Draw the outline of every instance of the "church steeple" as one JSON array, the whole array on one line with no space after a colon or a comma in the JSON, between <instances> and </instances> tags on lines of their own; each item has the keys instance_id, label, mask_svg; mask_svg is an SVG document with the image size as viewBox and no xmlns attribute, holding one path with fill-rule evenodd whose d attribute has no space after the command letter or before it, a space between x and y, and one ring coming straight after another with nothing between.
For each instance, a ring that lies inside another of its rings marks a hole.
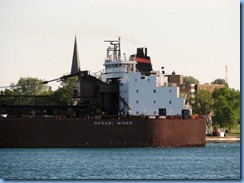
<instances>
[{"instance_id":1,"label":"church steeple","mask_svg":"<svg viewBox=\"0 0 244 183\"><path fill-rule=\"evenodd\" d=\"M75 37L75 41L74 45L73 56L71 70L71 74L74 74L80 71L80 62L79 58L78 49L76 38L76 35Z\"/></svg>"}]
</instances>

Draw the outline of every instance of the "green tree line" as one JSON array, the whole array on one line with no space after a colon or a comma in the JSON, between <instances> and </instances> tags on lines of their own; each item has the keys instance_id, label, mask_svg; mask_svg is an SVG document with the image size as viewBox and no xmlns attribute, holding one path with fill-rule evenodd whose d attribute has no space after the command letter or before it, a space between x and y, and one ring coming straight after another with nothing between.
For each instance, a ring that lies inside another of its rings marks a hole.
<instances>
[{"instance_id":1,"label":"green tree line","mask_svg":"<svg viewBox=\"0 0 244 183\"><path fill-rule=\"evenodd\" d=\"M203 115L209 115L212 111L213 115L213 121L214 125L217 125L224 128L228 128L230 129L236 126L240 120L240 91L228 88L229 87L223 87L225 88L215 89L212 94L210 91L204 90L198 90L196 94L195 95L194 103L192 103L193 114L194 113L195 113Z\"/></svg>"},{"instance_id":2,"label":"green tree line","mask_svg":"<svg viewBox=\"0 0 244 183\"><path fill-rule=\"evenodd\" d=\"M213 125L217 125L224 128L228 128L230 129L236 126L240 120L240 91L232 89L229 88L228 84L224 79L218 78L211 82L211 84L221 84L226 86L224 88L216 89L215 89L212 94L210 91L206 90L198 90L195 94L194 98L189 99L192 106L193 112L194 113L202 115L206 115L213 114ZM185 76L182 81L186 84L199 84L199 80L191 76Z\"/></svg>"},{"instance_id":3,"label":"green tree line","mask_svg":"<svg viewBox=\"0 0 244 183\"><path fill-rule=\"evenodd\" d=\"M12 83L11 84L9 89L6 89L2 91L1 92L2 95L29 95L27 96L38 95L51 96L56 99L62 103L67 104L71 104L74 102L73 95L73 91L75 87L75 82L77 79L77 77L68 78L61 82L60 86L57 90L53 91L49 89L50 87L46 84L41 84L45 81L40 79L31 77L25 77L27 78L22 77L24 78L20 78L16 84ZM28 98L25 98L25 100L21 101L21 104L25 104L29 103ZM44 99L45 98L41 99L44 100Z\"/></svg>"}]
</instances>

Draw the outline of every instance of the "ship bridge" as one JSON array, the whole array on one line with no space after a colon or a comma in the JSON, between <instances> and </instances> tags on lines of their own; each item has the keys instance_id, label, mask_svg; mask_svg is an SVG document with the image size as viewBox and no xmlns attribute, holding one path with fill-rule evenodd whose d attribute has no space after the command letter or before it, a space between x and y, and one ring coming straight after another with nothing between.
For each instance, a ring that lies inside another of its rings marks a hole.
<instances>
[{"instance_id":1,"label":"ship bridge","mask_svg":"<svg viewBox=\"0 0 244 183\"><path fill-rule=\"evenodd\" d=\"M108 40L104 42L110 42L110 46L108 46L107 51L107 56L103 65L105 66L105 71L102 77L102 80L107 83L112 79L113 80L117 80L123 77L124 77L124 73L132 72L136 72L137 71L136 66L137 63L135 59L133 60L126 60L126 59L125 55L123 60L122 61L121 56L120 42L120 38L119 36L118 40Z\"/></svg>"},{"instance_id":2,"label":"ship bridge","mask_svg":"<svg viewBox=\"0 0 244 183\"><path fill-rule=\"evenodd\" d=\"M120 61L122 60L116 61L106 60L104 64L105 68L105 73L109 74L110 73L116 73L131 72L135 72L136 70L136 63L138 62L134 61Z\"/></svg>"}]
</instances>

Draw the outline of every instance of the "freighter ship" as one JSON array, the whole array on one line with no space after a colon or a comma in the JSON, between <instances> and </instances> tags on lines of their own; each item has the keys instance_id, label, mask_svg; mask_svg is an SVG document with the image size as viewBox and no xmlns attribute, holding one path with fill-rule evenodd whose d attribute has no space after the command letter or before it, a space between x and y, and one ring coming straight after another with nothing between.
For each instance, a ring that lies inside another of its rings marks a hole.
<instances>
[{"instance_id":1,"label":"freighter ship","mask_svg":"<svg viewBox=\"0 0 244 183\"><path fill-rule=\"evenodd\" d=\"M105 69L98 73L92 74L85 70L81 71L76 38L75 39L73 57L71 69L71 73L58 79L65 79L78 75L74 92L75 103L73 105L49 104L41 104L37 102L38 97L45 97L43 96L12 96L0 95L0 113L7 114L0 119L0 147L41 147L46 148L53 147L96 147L180 147L205 146L205 134L206 128L204 119L197 119L192 117L190 108L185 105L185 99L179 97L179 87L168 86L167 79L163 70L159 71L153 71L150 56L149 58L147 48L137 48L137 53L132 55L127 59L121 57L120 39L104 41L110 43L107 49L107 53L104 65ZM33 100L27 105L18 105L13 102L26 97L33 97ZM13 97L12 103L6 103L6 97ZM19 113L26 114L32 114L27 116Z\"/></svg>"}]
</instances>

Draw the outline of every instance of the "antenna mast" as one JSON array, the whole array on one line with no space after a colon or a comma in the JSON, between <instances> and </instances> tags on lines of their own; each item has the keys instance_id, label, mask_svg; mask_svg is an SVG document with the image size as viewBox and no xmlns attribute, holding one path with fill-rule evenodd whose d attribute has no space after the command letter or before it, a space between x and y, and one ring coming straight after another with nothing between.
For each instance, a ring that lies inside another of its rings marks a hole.
<instances>
[{"instance_id":1,"label":"antenna mast","mask_svg":"<svg viewBox=\"0 0 244 183\"><path fill-rule=\"evenodd\" d=\"M106 40L103 42L108 42L113 46L108 46L107 51L107 60L117 61L121 60L121 54L120 41L120 37L118 37L118 40Z\"/></svg>"},{"instance_id":2,"label":"antenna mast","mask_svg":"<svg viewBox=\"0 0 244 183\"><path fill-rule=\"evenodd\" d=\"M225 80L228 85L228 74L227 65L225 65Z\"/></svg>"}]
</instances>

